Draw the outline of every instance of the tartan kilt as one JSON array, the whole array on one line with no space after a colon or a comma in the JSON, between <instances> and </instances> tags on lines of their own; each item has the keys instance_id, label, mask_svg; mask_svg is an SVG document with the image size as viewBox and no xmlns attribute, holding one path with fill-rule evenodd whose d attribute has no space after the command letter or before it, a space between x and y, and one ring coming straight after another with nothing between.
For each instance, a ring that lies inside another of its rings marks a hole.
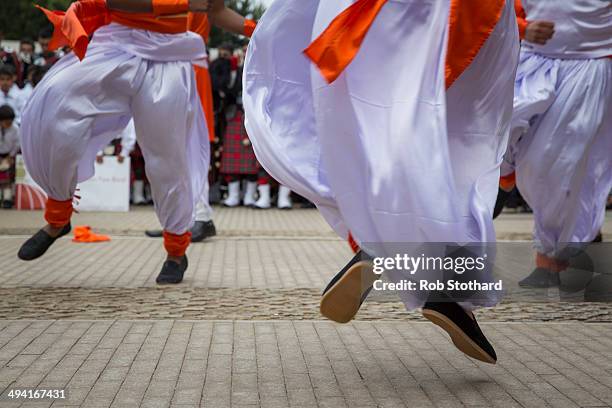
<instances>
[{"instance_id":1,"label":"tartan kilt","mask_svg":"<svg viewBox=\"0 0 612 408\"><path fill-rule=\"evenodd\" d=\"M245 145L244 141L249 139L244 126L244 114L242 110L238 109L234 117L228 121L226 131L223 142L223 151L221 157L221 167L220 172L224 174L232 174L253 175L257 174L259 170L259 166L251 144L249 143Z\"/></svg>"}]
</instances>

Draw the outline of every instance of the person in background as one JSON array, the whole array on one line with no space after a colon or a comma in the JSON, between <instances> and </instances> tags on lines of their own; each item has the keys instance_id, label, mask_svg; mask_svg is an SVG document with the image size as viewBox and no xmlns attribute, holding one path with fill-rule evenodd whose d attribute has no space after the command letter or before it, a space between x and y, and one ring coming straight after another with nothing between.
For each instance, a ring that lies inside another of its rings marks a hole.
<instances>
[{"instance_id":1,"label":"person in background","mask_svg":"<svg viewBox=\"0 0 612 408\"><path fill-rule=\"evenodd\" d=\"M17 59L17 53L12 49L8 47L3 47L2 43L4 39L4 33L0 30L0 66L6 64L14 65L14 64Z\"/></svg>"},{"instance_id":2,"label":"person in background","mask_svg":"<svg viewBox=\"0 0 612 408\"><path fill-rule=\"evenodd\" d=\"M245 180L246 186L242 201L244 206L253 206L255 202L259 167L244 125L244 113L242 105L242 66L232 69L232 57L229 51L229 47L225 46L219 50L219 62L216 67L230 68L230 76L226 75L226 70L217 69L221 73L218 77L228 81L226 86L225 82L223 114L227 121L223 135L223 148L220 171L228 185L228 195L223 202L223 206L232 207L240 206L241 196L241 182Z\"/></svg>"},{"instance_id":3,"label":"person in background","mask_svg":"<svg viewBox=\"0 0 612 408\"><path fill-rule=\"evenodd\" d=\"M20 145L19 130L15 123L15 114L12 108L6 104L0 107L0 199L2 208L8 209L13 207L13 191L15 158L20 150Z\"/></svg>"},{"instance_id":4,"label":"person in background","mask_svg":"<svg viewBox=\"0 0 612 408\"><path fill-rule=\"evenodd\" d=\"M272 198L271 185L272 179L268 173L260 166L259 175L257 180L258 198L254 205L254 208L259 209L269 209L272 205ZM277 208L280 209L287 210L292 209L293 204L291 197L291 190L287 187L279 183L277 199Z\"/></svg>"},{"instance_id":5,"label":"person in background","mask_svg":"<svg viewBox=\"0 0 612 408\"><path fill-rule=\"evenodd\" d=\"M9 105L14 112L16 125L19 126L20 122L21 111L23 107L23 99L21 93L21 91L15 83L16 77L16 71L14 66L10 65L2 65L0 68L0 106L5 105Z\"/></svg>"},{"instance_id":6,"label":"person in background","mask_svg":"<svg viewBox=\"0 0 612 408\"><path fill-rule=\"evenodd\" d=\"M29 69L33 65L34 61L34 52L35 48L33 40L28 38L24 38L20 41L19 48L18 59L15 65L16 71L16 84L20 89L23 88Z\"/></svg>"},{"instance_id":7,"label":"person in background","mask_svg":"<svg viewBox=\"0 0 612 408\"><path fill-rule=\"evenodd\" d=\"M123 131L117 136L119 137L115 139L103 150L98 152L96 159L97 164L103 164L104 160L104 156L116 156L119 164L123 163L127 157L129 157L135 146L136 142L136 133L133 120L131 120Z\"/></svg>"},{"instance_id":8,"label":"person in background","mask_svg":"<svg viewBox=\"0 0 612 408\"><path fill-rule=\"evenodd\" d=\"M41 67L34 65L30 65L26 74L21 90L21 96L22 102L25 107L25 104L31 95L34 89L34 76L37 75L37 71L41 70Z\"/></svg>"},{"instance_id":9,"label":"person in background","mask_svg":"<svg viewBox=\"0 0 612 408\"><path fill-rule=\"evenodd\" d=\"M571 260L589 242L601 240L600 231L605 219L605 208L607 197L612 187L612 48L612 15L609 3L598 0L569 0L561 2L550 0L517 0L515 5L522 37L520 60L515 83L514 106L510 131L510 141L501 170L502 178L514 181L525 200L533 210L536 268L518 284L522 287L541 288L563 286ZM514 182L503 189L508 191L514 186Z\"/></svg>"},{"instance_id":10,"label":"person in background","mask_svg":"<svg viewBox=\"0 0 612 408\"><path fill-rule=\"evenodd\" d=\"M61 56L59 52L49 50L49 44L51 40L53 32L49 26L40 30L38 37L38 43L41 49L41 51L35 55L34 64L41 66L49 66L54 64L58 61Z\"/></svg>"}]
</instances>

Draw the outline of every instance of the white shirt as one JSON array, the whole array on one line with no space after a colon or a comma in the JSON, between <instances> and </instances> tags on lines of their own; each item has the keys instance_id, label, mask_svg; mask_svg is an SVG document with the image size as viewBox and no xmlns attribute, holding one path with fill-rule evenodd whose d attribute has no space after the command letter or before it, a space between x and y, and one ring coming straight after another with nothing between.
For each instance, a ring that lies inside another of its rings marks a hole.
<instances>
[{"instance_id":1,"label":"white shirt","mask_svg":"<svg viewBox=\"0 0 612 408\"><path fill-rule=\"evenodd\" d=\"M7 95L0 89L0 106L8 105L14 110L15 114L15 121L18 126L20 124L21 114L24 105L24 101L21 90L19 88L15 83L10 89Z\"/></svg>"},{"instance_id":2,"label":"white shirt","mask_svg":"<svg viewBox=\"0 0 612 408\"><path fill-rule=\"evenodd\" d=\"M20 91L20 96L22 100L22 105L23 103L22 110L29 98L33 92L34 88L33 85L29 82L28 81Z\"/></svg>"},{"instance_id":3,"label":"white shirt","mask_svg":"<svg viewBox=\"0 0 612 408\"><path fill-rule=\"evenodd\" d=\"M7 129L0 128L0 154L7 154L7 153L11 156L16 156L20 149L20 136L18 127L13 123L13 125Z\"/></svg>"},{"instance_id":4,"label":"white shirt","mask_svg":"<svg viewBox=\"0 0 612 408\"><path fill-rule=\"evenodd\" d=\"M555 22L555 32L552 38L544 45L533 44L526 41L522 43L523 48L553 58L591 59L607 57L612 55L612 8L610 0L521 0L528 21L541 20Z\"/></svg>"}]
</instances>

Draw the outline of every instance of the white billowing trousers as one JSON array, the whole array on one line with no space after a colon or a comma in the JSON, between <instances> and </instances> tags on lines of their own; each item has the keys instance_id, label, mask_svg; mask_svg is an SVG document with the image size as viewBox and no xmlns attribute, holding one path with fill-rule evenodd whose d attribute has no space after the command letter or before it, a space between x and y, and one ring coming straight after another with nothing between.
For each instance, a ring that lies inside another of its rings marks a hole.
<instances>
[{"instance_id":1,"label":"white billowing trousers","mask_svg":"<svg viewBox=\"0 0 612 408\"><path fill-rule=\"evenodd\" d=\"M500 166L507 143L519 42L513 3L508 1L499 22L473 62L449 89L445 89L445 65L449 0L408 0L387 2L374 22L355 59L333 84L327 84L302 52L351 1L313 1L285 0L273 3L262 19L250 43L244 71L244 101L247 129L260 163L278 181L311 200L339 235L346 237L348 230L369 255L379 256L375 243L408 242L495 242L492 213L496 197ZM420 301L406 293L404 301L409 309L420 306Z\"/></svg>"},{"instance_id":2,"label":"white billowing trousers","mask_svg":"<svg viewBox=\"0 0 612 408\"><path fill-rule=\"evenodd\" d=\"M535 225L534 234L536 248L540 253L552 257L561 256L568 243L589 242L594 239L604 222L607 196L612 188L612 60L608 58L594 59L556 59L523 51L515 83L514 111L512 121L511 139L502 172L507 174L516 169L517 187L534 212Z\"/></svg>"},{"instance_id":3,"label":"white billowing trousers","mask_svg":"<svg viewBox=\"0 0 612 408\"><path fill-rule=\"evenodd\" d=\"M55 65L36 88L23 112L22 147L25 163L33 178L51 198L62 201L71 199L77 184L91 177L94 171L95 154L133 119L139 144L145 157L147 175L151 183L156 212L164 229L172 234L181 234L189 230L193 222L195 205L203 190L209 164L209 144L206 124L197 92L192 64L204 60L206 53L201 37L193 33L165 34L130 28L114 23L96 30L83 61L79 61L73 54L66 56Z\"/></svg>"}]
</instances>

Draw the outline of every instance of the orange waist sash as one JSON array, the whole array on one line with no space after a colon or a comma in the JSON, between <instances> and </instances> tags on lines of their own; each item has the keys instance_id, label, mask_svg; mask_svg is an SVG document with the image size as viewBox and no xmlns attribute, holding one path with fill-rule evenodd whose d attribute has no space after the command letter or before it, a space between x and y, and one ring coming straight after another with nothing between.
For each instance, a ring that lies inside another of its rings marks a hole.
<instances>
[{"instance_id":1,"label":"orange waist sash","mask_svg":"<svg viewBox=\"0 0 612 408\"><path fill-rule=\"evenodd\" d=\"M80 0L72 3L66 12L62 11L51 11L36 5L36 7L43 11L54 27L54 32L49 46L51 50L69 45L80 59L84 58L90 37L97 29L112 22L116 22L130 27L169 34L175 34L187 31L187 14L164 16L156 16L151 13L132 13L112 11L107 8L105 0Z\"/></svg>"},{"instance_id":2,"label":"orange waist sash","mask_svg":"<svg viewBox=\"0 0 612 408\"><path fill-rule=\"evenodd\" d=\"M314 40L304 52L317 66L324 77L329 83L334 82L356 56L366 35L382 7L386 4L388 0L356 0L353 4L336 17L318 38ZM503 11L505 0L451 0L451 6L449 20L449 28L448 49L446 59L446 83L447 89L471 63L495 27Z\"/></svg>"}]
</instances>

